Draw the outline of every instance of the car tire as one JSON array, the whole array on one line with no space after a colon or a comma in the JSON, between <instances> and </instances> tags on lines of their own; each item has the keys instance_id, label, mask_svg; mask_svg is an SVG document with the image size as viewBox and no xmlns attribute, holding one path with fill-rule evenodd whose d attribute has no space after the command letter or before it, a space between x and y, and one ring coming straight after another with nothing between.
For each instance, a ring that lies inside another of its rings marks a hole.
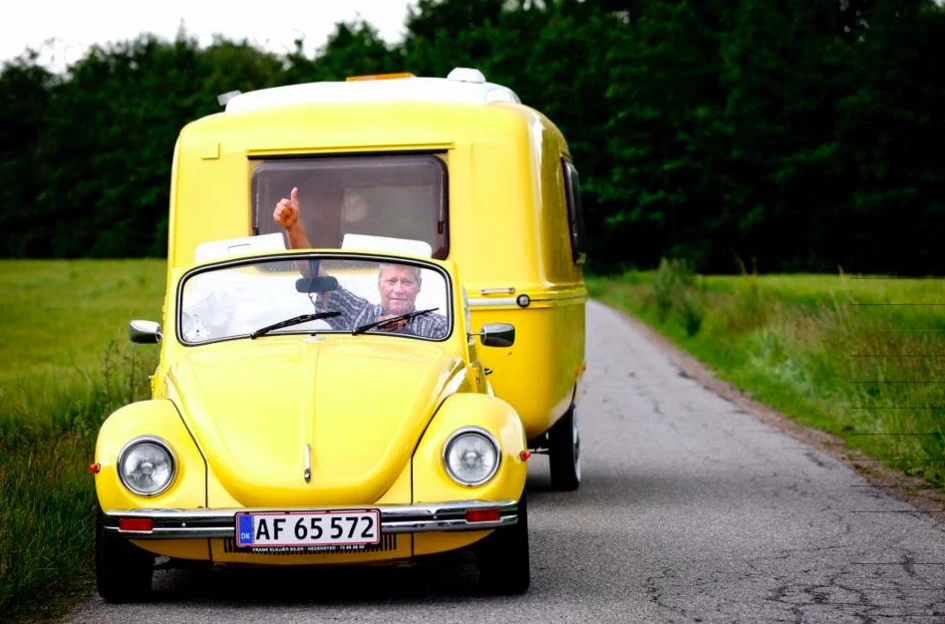
<instances>
[{"instance_id":1,"label":"car tire","mask_svg":"<svg viewBox=\"0 0 945 624\"><path fill-rule=\"evenodd\" d=\"M115 603L137 602L147 599L151 591L154 562L154 555L137 547L126 539L104 529L104 514L99 509L96 525L95 548L96 577L97 589L101 597L108 602Z\"/></svg>"},{"instance_id":2,"label":"car tire","mask_svg":"<svg viewBox=\"0 0 945 624\"><path fill-rule=\"evenodd\" d=\"M580 452L580 438L575 408L573 404L565 416L556 423L549 432L549 460L552 489L562 491L572 491L578 489L581 479Z\"/></svg>"},{"instance_id":3,"label":"car tire","mask_svg":"<svg viewBox=\"0 0 945 624\"><path fill-rule=\"evenodd\" d=\"M526 593L530 584L530 563L526 496L523 490L518 509L518 522L514 526L497 529L478 544L475 554L479 571L479 589L490 595L510 595Z\"/></svg>"}]
</instances>

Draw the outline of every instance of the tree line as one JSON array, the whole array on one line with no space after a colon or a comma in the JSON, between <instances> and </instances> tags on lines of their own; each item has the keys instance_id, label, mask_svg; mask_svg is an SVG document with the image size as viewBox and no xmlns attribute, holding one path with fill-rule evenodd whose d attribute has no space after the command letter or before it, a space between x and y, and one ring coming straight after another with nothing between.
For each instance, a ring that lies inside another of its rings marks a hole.
<instances>
[{"instance_id":1,"label":"tree line","mask_svg":"<svg viewBox=\"0 0 945 624\"><path fill-rule=\"evenodd\" d=\"M745 265L763 271L838 271L908 275L943 275L945 264L940 241L945 229L945 9L931 0L477 0L420 0L407 17L405 39L391 46L365 21L338 24L326 44L313 55L304 54L301 39L290 54L276 55L243 42L219 38L204 48L182 31L172 42L144 34L133 40L94 47L60 75L43 68L33 50L3 65L0 77L0 255L6 257L132 257L165 255L171 157L179 129L191 120L219 111L218 94L310 81L341 80L351 75L408 71L420 76L444 76L456 66L478 67L489 80L512 87L526 103L548 115L565 132L580 172L591 270L653 267L665 256L684 258L702 272L730 273Z\"/></svg>"}]
</instances>

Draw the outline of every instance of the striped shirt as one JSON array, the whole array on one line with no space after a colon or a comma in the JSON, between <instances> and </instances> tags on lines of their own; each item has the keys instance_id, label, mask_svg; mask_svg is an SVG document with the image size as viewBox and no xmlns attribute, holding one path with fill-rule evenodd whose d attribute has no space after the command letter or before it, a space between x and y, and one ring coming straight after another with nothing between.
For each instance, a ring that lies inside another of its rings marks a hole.
<instances>
[{"instance_id":1,"label":"striped shirt","mask_svg":"<svg viewBox=\"0 0 945 624\"><path fill-rule=\"evenodd\" d=\"M337 290L332 291L329 298L329 307L325 306L323 296L319 295L315 300L316 312L336 311L342 314L337 317L325 319L332 329L346 331L377 321L383 314L381 305L372 303L339 285ZM397 333L441 340L447 337L449 330L449 322L445 316L436 312L432 312L414 318L408 321L406 326L396 329L376 329L388 333Z\"/></svg>"}]
</instances>

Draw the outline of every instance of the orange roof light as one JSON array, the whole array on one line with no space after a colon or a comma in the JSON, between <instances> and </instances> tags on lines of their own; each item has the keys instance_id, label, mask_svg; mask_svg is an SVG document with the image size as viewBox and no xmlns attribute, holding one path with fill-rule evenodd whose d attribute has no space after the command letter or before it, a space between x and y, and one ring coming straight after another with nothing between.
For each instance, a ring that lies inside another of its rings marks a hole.
<instances>
[{"instance_id":1,"label":"orange roof light","mask_svg":"<svg viewBox=\"0 0 945 624\"><path fill-rule=\"evenodd\" d=\"M413 74L408 72L402 72L400 73L393 73L372 75L356 76L347 76L346 81L374 80L387 79L406 78L417 77Z\"/></svg>"}]
</instances>

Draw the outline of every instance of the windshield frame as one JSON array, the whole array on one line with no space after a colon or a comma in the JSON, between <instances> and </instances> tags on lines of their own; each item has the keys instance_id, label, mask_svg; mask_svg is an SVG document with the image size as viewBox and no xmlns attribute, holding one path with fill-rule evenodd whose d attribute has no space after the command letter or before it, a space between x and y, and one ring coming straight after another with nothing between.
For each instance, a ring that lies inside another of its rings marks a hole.
<instances>
[{"instance_id":1,"label":"windshield frame","mask_svg":"<svg viewBox=\"0 0 945 624\"><path fill-rule=\"evenodd\" d=\"M346 260L385 263L404 264L435 271L443 278L446 290L445 296L447 308L448 330L442 338L430 338L409 334L369 330L370 331L352 337L357 340L359 336L383 336L417 340L424 342L441 343L450 340L453 336L457 325L454 301L454 285L451 274L440 265L424 260L395 255L369 254L339 250L316 251L302 250L277 253L270 253L240 258L215 261L190 268L182 274L176 285L174 321L174 334L178 344L186 348L192 348L237 340L250 340L250 332L203 341L197 343L188 341L182 336L183 316L183 299L185 286L190 279L200 274L249 265L272 262L319 260ZM325 329L314 332L310 329L293 331L288 327L267 335L268 337L321 335L336 336L351 336L351 330L341 330Z\"/></svg>"}]
</instances>

